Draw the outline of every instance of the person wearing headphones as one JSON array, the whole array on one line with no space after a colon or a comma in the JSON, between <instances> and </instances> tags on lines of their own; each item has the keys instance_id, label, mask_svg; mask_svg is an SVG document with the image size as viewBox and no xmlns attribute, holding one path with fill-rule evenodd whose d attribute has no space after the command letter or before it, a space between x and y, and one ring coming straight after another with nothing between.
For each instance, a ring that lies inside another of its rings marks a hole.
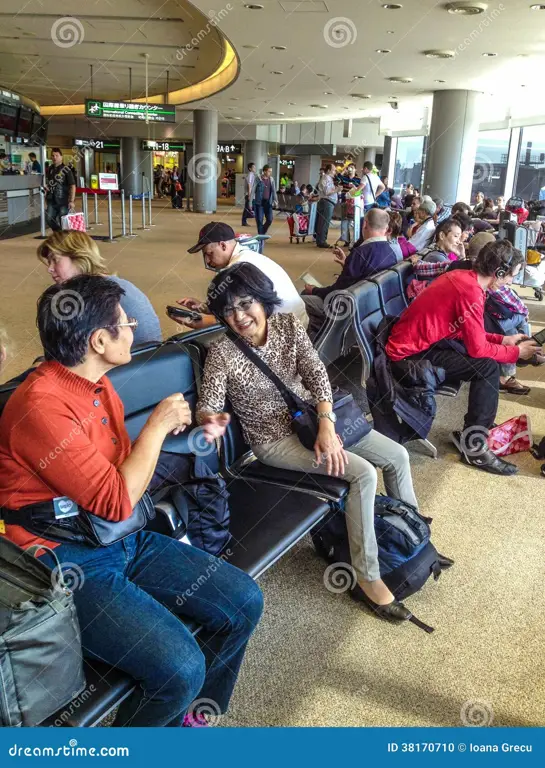
<instances>
[{"instance_id":1,"label":"person wearing headphones","mask_svg":"<svg viewBox=\"0 0 545 768\"><path fill-rule=\"evenodd\" d=\"M484 308L487 290L497 290L503 286L511 284L521 268L522 256L506 239L486 245L478 254L471 269L459 269L446 272L435 280L403 313L393 328L386 346L386 353L392 363L392 372L396 377L396 363L407 358L418 360L427 359L435 367L445 369L447 381L470 381L468 406L463 431L453 432L452 438L465 463L493 474L512 475L519 471L516 466L494 455L487 447L488 431L494 423L498 405L501 364L531 359L541 348L531 339L520 333L509 336L486 333L484 325Z\"/></svg>"}]
</instances>

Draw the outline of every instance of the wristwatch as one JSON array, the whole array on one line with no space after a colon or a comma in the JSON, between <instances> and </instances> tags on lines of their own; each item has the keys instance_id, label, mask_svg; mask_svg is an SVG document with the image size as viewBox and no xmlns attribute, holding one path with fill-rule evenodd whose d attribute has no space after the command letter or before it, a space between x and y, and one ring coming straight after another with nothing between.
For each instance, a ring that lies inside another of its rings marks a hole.
<instances>
[{"instance_id":1,"label":"wristwatch","mask_svg":"<svg viewBox=\"0 0 545 768\"><path fill-rule=\"evenodd\" d=\"M337 420L337 418L336 414L333 411L329 412L321 412L317 414L318 421L319 420L326 418L330 420L333 424L335 424Z\"/></svg>"}]
</instances>

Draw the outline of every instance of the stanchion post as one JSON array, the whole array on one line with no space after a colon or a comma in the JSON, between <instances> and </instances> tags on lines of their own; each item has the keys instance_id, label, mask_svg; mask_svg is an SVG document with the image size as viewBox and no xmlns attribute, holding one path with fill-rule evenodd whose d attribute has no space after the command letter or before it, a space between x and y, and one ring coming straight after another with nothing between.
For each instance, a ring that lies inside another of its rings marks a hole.
<instances>
[{"instance_id":1,"label":"stanchion post","mask_svg":"<svg viewBox=\"0 0 545 768\"><path fill-rule=\"evenodd\" d=\"M148 230L148 228L146 225L146 203L144 193L142 193L142 198L141 196L142 204L142 230Z\"/></svg>"},{"instance_id":2,"label":"stanchion post","mask_svg":"<svg viewBox=\"0 0 545 768\"><path fill-rule=\"evenodd\" d=\"M126 223L125 200L125 195L124 190L121 190L120 194L121 212L121 216L122 236L125 237L127 233L126 232Z\"/></svg>"},{"instance_id":3,"label":"stanchion post","mask_svg":"<svg viewBox=\"0 0 545 768\"><path fill-rule=\"evenodd\" d=\"M113 231L112 207L112 201L111 188L108 191L108 218L109 238L109 242L114 242Z\"/></svg>"},{"instance_id":4,"label":"stanchion post","mask_svg":"<svg viewBox=\"0 0 545 768\"><path fill-rule=\"evenodd\" d=\"M42 238L46 238L46 227L45 204L45 191L42 186L40 189L40 234Z\"/></svg>"},{"instance_id":5,"label":"stanchion post","mask_svg":"<svg viewBox=\"0 0 545 768\"><path fill-rule=\"evenodd\" d=\"M148 189L148 219L149 227L155 226L152 223L152 204L151 193Z\"/></svg>"},{"instance_id":6,"label":"stanchion post","mask_svg":"<svg viewBox=\"0 0 545 768\"><path fill-rule=\"evenodd\" d=\"M94 225L101 226L103 225L99 222L98 203L98 194L96 191L94 194Z\"/></svg>"},{"instance_id":7,"label":"stanchion post","mask_svg":"<svg viewBox=\"0 0 545 768\"><path fill-rule=\"evenodd\" d=\"M135 237L138 235L137 234L133 232L133 197L131 193L129 196L129 237Z\"/></svg>"},{"instance_id":8,"label":"stanchion post","mask_svg":"<svg viewBox=\"0 0 545 768\"><path fill-rule=\"evenodd\" d=\"M89 228L89 224L88 207L87 193L83 191L82 196L82 208L84 216L85 226L86 230L90 229Z\"/></svg>"}]
</instances>

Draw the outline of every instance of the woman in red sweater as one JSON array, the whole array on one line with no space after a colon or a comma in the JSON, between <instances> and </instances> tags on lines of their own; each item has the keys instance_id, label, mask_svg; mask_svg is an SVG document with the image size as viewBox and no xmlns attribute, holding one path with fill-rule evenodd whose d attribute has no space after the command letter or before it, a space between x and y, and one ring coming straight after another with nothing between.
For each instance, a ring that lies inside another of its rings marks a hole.
<instances>
[{"instance_id":1,"label":"woman in red sweater","mask_svg":"<svg viewBox=\"0 0 545 768\"><path fill-rule=\"evenodd\" d=\"M429 360L433 366L445 369L446 379L455 382L470 381L468 408L462 432L453 432L453 439L466 463L494 474L511 475L518 471L516 466L497 457L487 448L486 437L495 419L498 403L500 374L499 363L513 363L519 359L529 359L542 349L522 334L507 336L486 333L484 326L484 305L487 290L494 290L511 283L520 270L522 256L506 239L485 246L478 254L471 269L449 271L439 277L411 303L394 326L386 347L386 353L392 362L394 376L396 369L395 362L411 358Z\"/></svg>"},{"instance_id":2,"label":"woman in red sweater","mask_svg":"<svg viewBox=\"0 0 545 768\"><path fill-rule=\"evenodd\" d=\"M119 304L124 290L117 284L101 276L81 276L47 289L38 301L38 326L46 360L18 387L6 405L0 423L0 507L16 512L27 505L54 500L57 513L69 499L85 510L114 523L127 519L147 488L154 473L164 439L170 433L183 431L191 422L190 408L180 392L172 395L157 405L132 447L124 425L123 405L105 373L129 361L136 319L128 318ZM109 546L96 548L78 543L60 543L41 539L21 526L0 521L0 532L22 547L37 543L55 547L60 561L78 571L78 587L74 593L85 655L105 661L130 674L139 683L132 695L121 704L114 726L175 726L195 723L195 718L186 714L197 698L211 699L223 713L231 696L248 641L262 611L262 594L253 580L238 569L192 546L144 529ZM202 627L202 650L182 620L189 619ZM210 441L224 431L226 423L205 426ZM47 552L42 559L53 567L53 560Z\"/></svg>"}]
</instances>

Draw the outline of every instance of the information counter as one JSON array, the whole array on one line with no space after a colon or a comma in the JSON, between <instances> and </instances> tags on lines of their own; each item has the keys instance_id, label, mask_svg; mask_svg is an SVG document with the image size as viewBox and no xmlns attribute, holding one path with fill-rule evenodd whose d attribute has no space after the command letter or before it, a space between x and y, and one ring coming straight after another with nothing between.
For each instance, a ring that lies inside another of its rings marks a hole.
<instances>
[{"instance_id":1,"label":"information counter","mask_svg":"<svg viewBox=\"0 0 545 768\"><path fill-rule=\"evenodd\" d=\"M0 239L40 230L40 188L42 181L42 175L0 175Z\"/></svg>"}]
</instances>

